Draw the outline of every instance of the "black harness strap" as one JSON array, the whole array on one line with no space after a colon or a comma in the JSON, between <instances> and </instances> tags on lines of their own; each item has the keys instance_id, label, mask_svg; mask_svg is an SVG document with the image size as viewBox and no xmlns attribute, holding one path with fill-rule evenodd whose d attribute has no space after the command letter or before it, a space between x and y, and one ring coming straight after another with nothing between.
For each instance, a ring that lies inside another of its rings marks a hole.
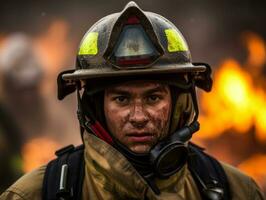
<instances>
[{"instance_id":1,"label":"black harness strap","mask_svg":"<svg viewBox=\"0 0 266 200\"><path fill-rule=\"evenodd\" d=\"M189 157L188 166L191 173L196 183L202 198L208 200L230 200L231 198L230 193L230 189L226 174L220 163L214 158L203 152L203 149L191 143L189 145Z\"/></svg>"},{"instance_id":2,"label":"black harness strap","mask_svg":"<svg viewBox=\"0 0 266 200\"><path fill-rule=\"evenodd\" d=\"M68 146L63 148L57 151L56 154L59 157L50 162L47 166L44 177L43 184L42 199L47 200L58 200L56 199L65 200L74 200L81 199L82 193L82 188L84 173L84 160L83 156L84 152L84 146L82 145L75 148L72 144Z\"/></svg>"}]
</instances>

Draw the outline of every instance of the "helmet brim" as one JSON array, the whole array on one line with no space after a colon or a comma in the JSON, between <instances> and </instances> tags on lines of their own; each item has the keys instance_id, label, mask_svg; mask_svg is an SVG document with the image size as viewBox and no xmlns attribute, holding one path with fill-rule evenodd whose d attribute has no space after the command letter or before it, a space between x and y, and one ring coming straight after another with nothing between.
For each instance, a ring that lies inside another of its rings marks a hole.
<instances>
[{"instance_id":1,"label":"helmet brim","mask_svg":"<svg viewBox=\"0 0 266 200\"><path fill-rule=\"evenodd\" d=\"M82 80L99 78L110 77L132 76L133 75L146 75L164 74L185 73L202 72L206 71L206 66L204 65L194 65L191 63L188 63L184 64L172 64L156 65L156 64L151 67L143 69L125 69L127 70L120 69L120 70L108 67L102 67L91 69L80 69L76 70L72 73L67 73L63 74L62 78L65 80Z\"/></svg>"}]
</instances>

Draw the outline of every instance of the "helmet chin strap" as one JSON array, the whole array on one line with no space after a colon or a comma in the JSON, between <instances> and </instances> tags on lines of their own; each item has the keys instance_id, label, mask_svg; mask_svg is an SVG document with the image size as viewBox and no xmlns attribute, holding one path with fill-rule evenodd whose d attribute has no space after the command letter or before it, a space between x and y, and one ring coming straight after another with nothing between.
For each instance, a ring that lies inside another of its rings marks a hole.
<instances>
[{"instance_id":1,"label":"helmet chin strap","mask_svg":"<svg viewBox=\"0 0 266 200\"><path fill-rule=\"evenodd\" d=\"M85 111L81 99L80 95L79 90L77 91L78 103L78 118L81 126L83 130L81 134L83 139L83 133L84 129L87 131L92 133L109 144L113 146L127 158L139 173L144 177L147 182L151 187L156 194L160 194L160 192L154 181L155 178L165 179L169 177L177 172L184 166L187 161L188 155L188 150L186 146L186 142L190 140L193 134L194 133L199 130L198 115L198 107L196 97L195 84L192 78L192 83L190 88L188 90L192 97L192 101L195 111L195 115L191 124L184 126L157 143L148 153L135 153L129 149L115 138L111 137L111 134L108 133L97 120L88 105Z\"/></svg>"}]
</instances>

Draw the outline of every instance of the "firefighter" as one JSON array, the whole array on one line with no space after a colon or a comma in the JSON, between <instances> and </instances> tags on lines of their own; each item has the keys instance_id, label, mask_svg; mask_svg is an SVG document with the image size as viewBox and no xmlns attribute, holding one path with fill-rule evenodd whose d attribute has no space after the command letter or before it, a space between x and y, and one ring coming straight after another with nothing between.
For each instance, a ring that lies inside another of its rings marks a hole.
<instances>
[{"instance_id":1,"label":"firefighter","mask_svg":"<svg viewBox=\"0 0 266 200\"><path fill-rule=\"evenodd\" d=\"M62 72L58 77L58 98L62 99L69 94L77 90L78 107L78 116L83 144L78 147L68 146L55 152L58 158L48 164L26 175L3 193L0 199L167 199L186 200L207 199L213 200L220 199L263 199L261 192L253 180L227 164L219 162L214 158L204 153L202 149L189 141L193 134L199 129L196 87L210 92L212 83L210 66L203 63L192 63L190 53L185 39L176 27L168 20L157 14L143 11L133 2L129 2L122 12L113 14L103 18L94 24L85 35L81 42L77 56L76 69Z\"/></svg>"}]
</instances>

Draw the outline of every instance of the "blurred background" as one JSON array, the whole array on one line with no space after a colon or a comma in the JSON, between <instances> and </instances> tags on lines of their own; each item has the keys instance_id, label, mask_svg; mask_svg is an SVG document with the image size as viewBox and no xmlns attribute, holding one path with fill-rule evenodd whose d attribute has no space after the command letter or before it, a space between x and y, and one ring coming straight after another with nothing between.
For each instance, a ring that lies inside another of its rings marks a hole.
<instances>
[{"instance_id":1,"label":"blurred background","mask_svg":"<svg viewBox=\"0 0 266 200\"><path fill-rule=\"evenodd\" d=\"M128 1L124 0L105 0L89 1L82 0L24 1L15 0L11 1L1 1L0 12L0 179L0 192L21 175L47 162L54 157L54 151L59 148L70 143L80 144L79 128L76 116L76 102L75 95L69 96L62 102L57 101L56 80L58 72L64 69L73 68L77 49L82 36L92 24L107 14L121 11ZM207 62L212 66L214 82L212 93L199 92L201 116L200 114L201 131L194 136L193 141L202 146L210 153L222 161L230 163L254 178L266 194L266 50L265 46L266 34L266 2L262 0L203 1L193 0L188 1L182 0L135 0L142 9L152 11L164 16L173 22L185 36L189 45L194 62Z\"/></svg>"}]
</instances>

